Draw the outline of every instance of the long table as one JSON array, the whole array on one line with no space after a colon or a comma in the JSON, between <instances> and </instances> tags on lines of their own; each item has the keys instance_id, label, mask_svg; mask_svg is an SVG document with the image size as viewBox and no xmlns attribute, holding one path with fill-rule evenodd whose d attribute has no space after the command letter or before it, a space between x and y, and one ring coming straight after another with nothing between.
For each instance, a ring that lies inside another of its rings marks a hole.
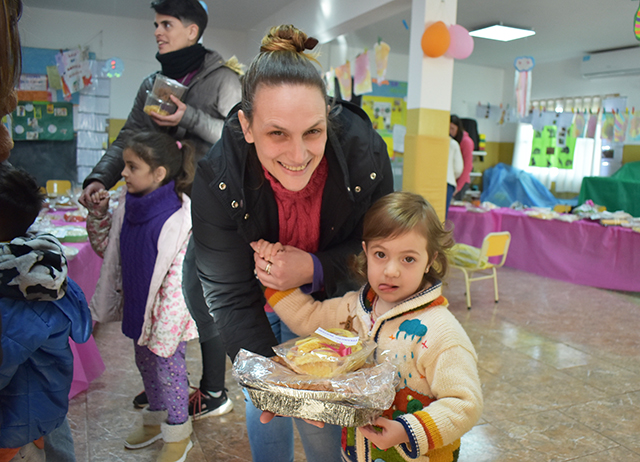
<instances>
[{"instance_id":1,"label":"long table","mask_svg":"<svg viewBox=\"0 0 640 462\"><path fill-rule=\"evenodd\" d=\"M70 399L88 388L90 383L101 375L106 369L92 334L87 342L79 344L70 339L70 344L74 357L74 364L73 379L69 396ZM82 288L88 303L94 294L97 281L99 277L102 260L91 248L90 243L86 241L81 243L64 243L65 246L78 248L78 254L68 262L68 275ZM52 224L60 226L65 225L73 225L84 226L86 223L68 223L63 220L52 220Z\"/></svg>"},{"instance_id":2,"label":"long table","mask_svg":"<svg viewBox=\"0 0 640 462\"><path fill-rule=\"evenodd\" d=\"M557 220L546 220L530 217L522 212L506 208L500 208L482 213L467 211L464 207L450 206L447 218L454 223L454 236L456 241L474 246L480 247L484 236L490 232L507 231L511 232L511 243L505 265L511 267L543 276L577 284L609 289L638 292L640 288L640 234L630 229L617 226L605 227L596 222L581 220L569 223Z\"/></svg>"}]
</instances>

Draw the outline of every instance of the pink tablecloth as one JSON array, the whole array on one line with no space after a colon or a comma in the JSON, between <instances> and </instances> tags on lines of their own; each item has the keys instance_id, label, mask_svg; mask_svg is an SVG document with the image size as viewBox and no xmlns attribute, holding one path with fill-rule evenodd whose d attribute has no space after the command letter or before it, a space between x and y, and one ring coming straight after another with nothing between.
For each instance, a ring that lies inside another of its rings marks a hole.
<instances>
[{"instance_id":1,"label":"pink tablecloth","mask_svg":"<svg viewBox=\"0 0 640 462\"><path fill-rule=\"evenodd\" d=\"M511 244L505 265L511 267L543 276L577 284L624 291L640 291L640 233L621 227L606 227L594 222L582 220L571 223L554 220L545 220L529 217L521 212L505 208L496 209L485 213L468 212L462 207L450 207L448 217L455 224L454 235L456 241L479 247L488 232L505 230L510 232L512 237Z\"/></svg>"},{"instance_id":2,"label":"pink tablecloth","mask_svg":"<svg viewBox=\"0 0 640 462\"><path fill-rule=\"evenodd\" d=\"M90 383L101 375L104 370L105 365L92 335L86 343L78 344L70 339L70 343L74 356L74 373L69 398L73 397L87 389ZM64 245L77 248L80 252L69 262L68 269L68 276L75 281L83 291L88 302L94 294L96 284L99 277L102 260L93 250L88 241L81 243L64 243ZM51 222L55 225L73 225L84 226L85 222L77 223L68 223L62 220Z\"/></svg>"}]
</instances>

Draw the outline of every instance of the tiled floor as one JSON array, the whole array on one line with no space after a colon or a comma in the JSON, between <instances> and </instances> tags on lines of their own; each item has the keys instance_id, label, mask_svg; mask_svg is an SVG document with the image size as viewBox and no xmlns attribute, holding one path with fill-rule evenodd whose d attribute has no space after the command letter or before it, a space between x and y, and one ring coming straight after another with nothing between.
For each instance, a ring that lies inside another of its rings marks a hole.
<instances>
[{"instance_id":1,"label":"tiled floor","mask_svg":"<svg viewBox=\"0 0 640 462\"><path fill-rule=\"evenodd\" d=\"M506 268L499 270L500 304L494 304L491 280L472 284L472 310L466 310L462 275L454 270L445 289L452 311L465 327L478 352L480 375L483 384L485 407L481 420L462 440L460 462L539 462L564 461L593 462L640 462L640 296L569 284ZM108 370L89 389L72 400L69 413L79 462L154 461L162 443L158 442L145 449L129 452L123 448L123 439L141 420L140 413L132 408L131 400L143 387L134 363L132 344L121 334L119 323L97 326L95 336ZM251 455L244 425L243 396L228 371L227 384L236 409L228 415L194 421L193 447L186 462L251 461ZM200 375L198 344L191 343L188 352L191 383L197 383ZM304 454L298 443L295 461L305 461Z\"/></svg>"}]
</instances>

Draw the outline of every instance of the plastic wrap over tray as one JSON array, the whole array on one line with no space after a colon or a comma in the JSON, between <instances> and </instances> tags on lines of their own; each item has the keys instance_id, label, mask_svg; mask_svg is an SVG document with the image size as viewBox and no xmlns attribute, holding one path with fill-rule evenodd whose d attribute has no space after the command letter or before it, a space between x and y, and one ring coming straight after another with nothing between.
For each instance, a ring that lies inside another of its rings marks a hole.
<instances>
[{"instance_id":1,"label":"plastic wrap over tray","mask_svg":"<svg viewBox=\"0 0 640 462\"><path fill-rule=\"evenodd\" d=\"M298 337L285 342L273 348L274 352L283 359L290 368L300 374L307 374L322 377L333 377L359 369L363 366L376 348L376 343L368 339L360 339L356 334L340 328L325 330L321 328L309 336L305 337Z\"/></svg>"},{"instance_id":2,"label":"plastic wrap over tray","mask_svg":"<svg viewBox=\"0 0 640 462\"><path fill-rule=\"evenodd\" d=\"M233 376L240 385L246 388L253 403L257 408L278 414L320 421L332 424L351 427L366 425L374 421L381 413L392 405L395 394L395 387L397 380L396 368L390 363L386 362L331 378L323 378L298 374L273 360L241 349L233 365Z\"/></svg>"}]
</instances>

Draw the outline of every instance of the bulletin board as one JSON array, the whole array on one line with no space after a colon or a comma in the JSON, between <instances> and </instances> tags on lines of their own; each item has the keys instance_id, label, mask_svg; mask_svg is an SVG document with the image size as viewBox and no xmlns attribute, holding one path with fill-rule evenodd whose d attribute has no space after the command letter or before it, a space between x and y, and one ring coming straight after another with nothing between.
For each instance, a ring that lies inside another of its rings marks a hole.
<instances>
[{"instance_id":1,"label":"bulletin board","mask_svg":"<svg viewBox=\"0 0 640 462\"><path fill-rule=\"evenodd\" d=\"M56 68L56 55L61 51L56 49L51 49L27 47L22 47L22 74L37 75L47 76L51 72L58 72L52 68ZM59 89L55 91L56 101L64 101L63 91ZM73 93L70 102L74 104L79 104L79 93Z\"/></svg>"},{"instance_id":2,"label":"bulletin board","mask_svg":"<svg viewBox=\"0 0 640 462\"><path fill-rule=\"evenodd\" d=\"M390 157L393 158L398 150L394 148L394 127L406 128L406 118L407 108L406 104L407 88L407 82L389 81L389 84L381 85L373 82L373 89L372 93L362 96L361 106L371 120L374 129L382 136L388 147ZM395 141L395 148L399 147L397 138ZM397 128L395 134L396 138L399 137Z\"/></svg>"},{"instance_id":3,"label":"bulletin board","mask_svg":"<svg viewBox=\"0 0 640 462\"><path fill-rule=\"evenodd\" d=\"M20 101L12 115L12 120L13 140L18 141L44 140L53 141L66 141L74 139L73 120L73 104L64 102L62 103Z\"/></svg>"},{"instance_id":4,"label":"bulletin board","mask_svg":"<svg viewBox=\"0 0 640 462\"><path fill-rule=\"evenodd\" d=\"M563 132L558 133L558 127L554 125L547 125L541 130L534 130L530 166L541 167L552 167L569 170L573 168L573 160L576 141L576 137L572 136L573 130L569 129L568 133Z\"/></svg>"},{"instance_id":5,"label":"bulletin board","mask_svg":"<svg viewBox=\"0 0 640 462\"><path fill-rule=\"evenodd\" d=\"M56 91L53 98L61 102L38 101L20 101L18 106L24 106L29 103L33 104L36 112L28 111L24 107L24 113L15 111L12 115L11 130L15 144L11 152L9 160L14 166L23 168L35 176L40 186L44 186L48 179L66 179L74 182L77 181L77 169L76 156L77 146L73 130L73 104L79 104L79 94L73 94L71 101L65 102L61 91ZM22 71L23 75L47 76L52 66L56 66L55 56L60 50L52 49L22 47ZM15 133L15 126L17 121L26 123L28 128L29 117L36 119L39 127L43 128L37 138L33 135L28 135L33 138L28 140L26 127L23 135ZM50 118L56 121L56 129L53 135L45 124ZM44 118L37 118L40 114ZM53 113L48 112L53 108Z\"/></svg>"}]
</instances>

